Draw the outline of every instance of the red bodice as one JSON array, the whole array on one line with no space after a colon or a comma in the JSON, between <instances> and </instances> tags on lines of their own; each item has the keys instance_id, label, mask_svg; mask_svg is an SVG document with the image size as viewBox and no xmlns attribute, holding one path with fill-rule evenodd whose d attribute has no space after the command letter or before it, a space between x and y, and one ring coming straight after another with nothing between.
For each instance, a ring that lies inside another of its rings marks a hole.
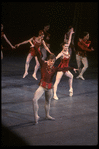
<instances>
[{"instance_id":1,"label":"red bodice","mask_svg":"<svg viewBox=\"0 0 99 149\"><path fill-rule=\"evenodd\" d=\"M59 65L57 66L61 68L68 67L70 56L69 58L63 57L65 58L61 59L61 61Z\"/></svg>"}]
</instances>

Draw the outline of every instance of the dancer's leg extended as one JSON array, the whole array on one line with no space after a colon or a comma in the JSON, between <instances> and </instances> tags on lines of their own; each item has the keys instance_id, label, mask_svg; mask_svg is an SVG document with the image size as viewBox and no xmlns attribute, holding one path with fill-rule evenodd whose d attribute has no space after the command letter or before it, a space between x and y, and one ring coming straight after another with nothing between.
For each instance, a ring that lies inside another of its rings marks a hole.
<instances>
[{"instance_id":1,"label":"dancer's leg extended","mask_svg":"<svg viewBox=\"0 0 99 149\"><path fill-rule=\"evenodd\" d=\"M53 98L57 100L58 100L57 93L56 95L58 85L63 75L63 74L62 70L61 72L57 72L55 84L54 82L54 97Z\"/></svg>"},{"instance_id":2,"label":"dancer's leg extended","mask_svg":"<svg viewBox=\"0 0 99 149\"><path fill-rule=\"evenodd\" d=\"M32 76L37 80L38 80L36 76L38 70L40 65L38 60L36 56L35 58L36 64L34 70L34 72Z\"/></svg>"},{"instance_id":3,"label":"dancer's leg extended","mask_svg":"<svg viewBox=\"0 0 99 149\"><path fill-rule=\"evenodd\" d=\"M51 120L55 119L49 115L50 108L50 104L53 94L53 90L51 89L47 90L45 92L45 114L47 119L53 119Z\"/></svg>"},{"instance_id":4,"label":"dancer's leg extended","mask_svg":"<svg viewBox=\"0 0 99 149\"><path fill-rule=\"evenodd\" d=\"M31 53L29 53L26 59L25 68L25 72L23 76L24 79L28 74L29 64L31 60L33 57L32 55L31 57Z\"/></svg>"},{"instance_id":5,"label":"dancer's leg extended","mask_svg":"<svg viewBox=\"0 0 99 149\"><path fill-rule=\"evenodd\" d=\"M34 94L33 102L33 106L34 116L35 121L37 124L39 119L38 112L39 106L38 105L38 101L40 97L41 97L44 92L44 88L40 86L39 87Z\"/></svg>"}]
</instances>

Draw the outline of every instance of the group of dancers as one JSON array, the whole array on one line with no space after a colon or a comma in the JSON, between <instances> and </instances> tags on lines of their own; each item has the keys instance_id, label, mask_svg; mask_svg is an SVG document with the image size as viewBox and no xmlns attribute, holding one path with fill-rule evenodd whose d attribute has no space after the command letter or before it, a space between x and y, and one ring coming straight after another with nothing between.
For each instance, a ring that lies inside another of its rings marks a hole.
<instances>
[{"instance_id":1,"label":"group of dancers","mask_svg":"<svg viewBox=\"0 0 99 149\"><path fill-rule=\"evenodd\" d=\"M65 35L64 38L64 42L60 45L62 46L62 50L56 57L50 50L50 35L48 32L50 26L48 23L45 27L44 25L44 29L39 31L38 37L33 36L33 37L28 40L21 43L17 44L14 46L9 42L7 38L3 32L3 25L1 25L1 38L3 38L4 37L7 42L8 42L12 49L18 48L20 45L25 44L29 42L31 46L30 47L29 53L26 59L25 68L25 72L23 76L24 79L28 74L29 64L32 58L35 57L36 64L34 70L32 77L37 80L37 76L36 76L38 68L41 67L41 77L38 89L36 91L34 94L33 101L33 106L35 123L37 124L40 117L39 118L38 111L39 107L38 105L38 101L45 91L45 114L47 119L51 119L53 120L54 118L50 116L49 112L50 110L50 104L52 97L56 100L58 100L59 99L57 95L57 88L60 81L63 75L67 76L69 79L69 96L73 96L73 75L70 71L70 70L74 70L75 74L78 70L79 74L77 77L83 80L85 80L83 76L84 73L88 67L88 63L86 51L94 51L94 49L93 48L89 49L88 47L90 46L91 42L90 40L89 42L89 34L88 32L84 32L83 39L79 38L78 44L78 48L76 51L74 48L74 28L71 26L68 31ZM71 56L72 50L73 48L76 53L76 57L78 68L78 69L72 68L74 67L69 67L69 61ZM55 61L60 58L61 58L61 60L60 64L56 67L54 65ZM56 78L54 85L52 83L53 76L54 76L57 71ZM47 60L46 59L47 55L47 50L50 54ZM1 50L1 58L3 58L3 54ZM83 63L83 67L81 70L81 62ZM53 92L54 90L54 94L53 96Z\"/></svg>"}]
</instances>

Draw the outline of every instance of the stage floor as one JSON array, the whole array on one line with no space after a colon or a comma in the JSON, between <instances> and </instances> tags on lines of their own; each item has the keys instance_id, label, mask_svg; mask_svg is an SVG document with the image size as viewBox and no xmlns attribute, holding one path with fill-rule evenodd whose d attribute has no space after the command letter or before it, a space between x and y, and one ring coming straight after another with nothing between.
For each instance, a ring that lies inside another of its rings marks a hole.
<instances>
[{"instance_id":1,"label":"stage floor","mask_svg":"<svg viewBox=\"0 0 99 149\"><path fill-rule=\"evenodd\" d=\"M6 57L1 61L1 107L2 129L2 146L19 146L26 145L30 146L37 145L97 145L98 143L98 70L97 65L92 64L89 60L89 69L85 72L84 76L86 80L84 81L76 78L77 74L73 72L74 76L73 84L74 94L72 97L69 97L69 93L68 78L64 76L63 77L59 85L57 94L59 98L58 102L52 98L51 104L50 115L56 119L54 121L45 119L44 100L44 94L39 101L39 113L40 119L38 125L34 125L34 118L32 101L34 93L38 87L38 84L40 80L40 69L37 74L38 79L36 82L32 76L33 71L35 63L34 58L30 64L29 75L23 79L22 77L24 73L24 65L26 57ZM55 76L54 75L53 82L54 84Z\"/></svg>"}]
</instances>

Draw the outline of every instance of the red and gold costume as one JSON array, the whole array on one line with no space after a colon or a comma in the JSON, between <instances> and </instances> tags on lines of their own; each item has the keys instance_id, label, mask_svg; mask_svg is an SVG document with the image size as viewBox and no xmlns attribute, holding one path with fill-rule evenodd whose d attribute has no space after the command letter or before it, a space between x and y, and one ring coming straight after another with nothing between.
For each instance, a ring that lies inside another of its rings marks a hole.
<instances>
[{"instance_id":1,"label":"red and gold costume","mask_svg":"<svg viewBox=\"0 0 99 149\"><path fill-rule=\"evenodd\" d=\"M71 67L62 67L64 68L58 67L54 67L54 65L51 69L48 65L47 62L43 61L41 58L39 53L37 49L35 47L35 51L37 58L38 56L38 60L40 64L41 68L41 79L39 85L47 89L49 89L53 88L52 80L54 75L57 71L67 71L75 68Z\"/></svg>"},{"instance_id":2,"label":"red and gold costume","mask_svg":"<svg viewBox=\"0 0 99 149\"><path fill-rule=\"evenodd\" d=\"M76 53L77 54L80 56L85 57L87 57L86 51L92 51L92 50L88 48L90 46L91 42L92 41L89 41L85 40L87 41L82 40L78 42L78 49Z\"/></svg>"}]
</instances>

